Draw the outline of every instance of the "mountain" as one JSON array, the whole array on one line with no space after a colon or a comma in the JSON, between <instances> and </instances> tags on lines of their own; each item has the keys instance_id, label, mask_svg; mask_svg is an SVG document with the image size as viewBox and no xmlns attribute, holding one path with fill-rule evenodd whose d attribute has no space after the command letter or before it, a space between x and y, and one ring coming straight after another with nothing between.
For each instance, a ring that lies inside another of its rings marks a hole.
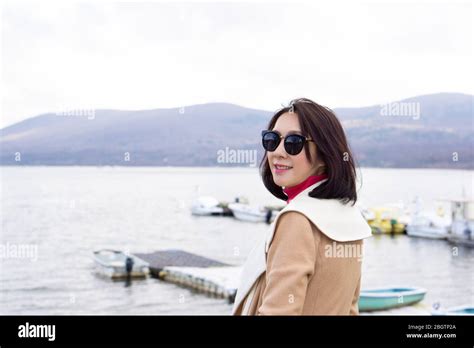
<instances>
[{"instance_id":1,"label":"mountain","mask_svg":"<svg viewBox=\"0 0 474 348\"><path fill-rule=\"evenodd\" d=\"M106 110L96 110L94 115L67 116L48 113L28 119L0 130L0 164L5 165L99 165L209 166L224 165L218 162L218 152L226 149L245 150L258 149L258 161L263 154L260 143L260 130L265 129L273 112L247 108L227 103L211 103L178 108L159 109L136 111ZM474 95L442 93L415 97L387 104L356 108L334 108L346 131L352 148L359 164L363 166L382 167L463 168L474 169L474 124L473 109Z\"/></svg>"},{"instance_id":2,"label":"mountain","mask_svg":"<svg viewBox=\"0 0 474 348\"><path fill-rule=\"evenodd\" d=\"M474 116L473 112L474 96L470 95L449 93L440 93L415 97L382 105L360 108L342 108L334 110L340 119L347 133L358 160L363 166L384 167L441 168L455 168L474 169ZM403 115L397 115L397 109L401 109L405 106L407 113ZM419 113L410 113L411 109ZM389 111L383 115L382 110Z\"/></svg>"}]
</instances>

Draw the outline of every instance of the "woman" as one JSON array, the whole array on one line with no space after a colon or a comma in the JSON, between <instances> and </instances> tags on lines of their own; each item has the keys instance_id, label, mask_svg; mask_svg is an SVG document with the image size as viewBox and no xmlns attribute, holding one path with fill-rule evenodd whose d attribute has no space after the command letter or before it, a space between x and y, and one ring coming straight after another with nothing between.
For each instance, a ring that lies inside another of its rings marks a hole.
<instances>
[{"instance_id":1,"label":"woman","mask_svg":"<svg viewBox=\"0 0 474 348\"><path fill-rule=\"evenodd\" d=\"M266 152L260 166L264 186L274 195L288 203L278 215L270 228L268 236L251 251L244 266L240 285L236 295L233 311L233 315L358 315L358 301L361 281L362 239L371 236L371 230L355 205L357 198L355 165L342 126L332 111L308 99L294 99L288 107L282 108L271 119L267 131L262 131L262 143Z\"/></svg>"}]
</instances>

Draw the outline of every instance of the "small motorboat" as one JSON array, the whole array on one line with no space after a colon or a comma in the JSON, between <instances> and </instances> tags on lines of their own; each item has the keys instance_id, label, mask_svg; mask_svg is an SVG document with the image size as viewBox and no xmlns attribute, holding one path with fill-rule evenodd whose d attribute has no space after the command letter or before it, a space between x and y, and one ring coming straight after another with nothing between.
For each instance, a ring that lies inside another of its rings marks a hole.
<instances>
[{"instance_id":1,"label":"small motorboat","mask_svg":"<svg viewBox=\"0 0 474 348\"><path fill-rule=\"evenodd\" d=\"M213 197L207 196L202 196L193 201L191 208L192 215L205 216L227 216L232 215L232 211L225 206L226 205L221 204L218 200Z\"/></svg>"},{"instance_id":2,"label":"small motorboat","mask_svg":"<svg viewBox=\"0 0 474 348\"><path fill-rule=\"evenodd\" d=\"M251 222L264 222L271 223L275 218L279 211L275 210L269 209L265 207L255 206L247 204L237 203L230 203L228 207L232 211L235 218L239 220Z\"/></svg>"},{"instance_id":3,"label":"small motorboat","mask_svg":"<svg viewBox=\"0 0 474 348\"><path fill-rule=\"evenodd\" d=\"M436 215L431 212L422 212L422 200L417 196L414 201L415 209L410 223L407 227L407 235L413 237L418 237L434 239L446 239L448 235L451 223L449 217L445 216L443 206L438 206Z\"/></svg>"},{"instance_id":4,"label":"small motorboat","mask_svg":"<svg viewBox=\"0 0 474 348\"><path fill-rule=\"evenodd\" d=\"M440 219L436 216L428 217L430 216L415 215L412 220L411 224L407 226L407 235L414 237L420 237L434 239L446 239L448 235L450 226L450 222Z\"/></svg>"},{"instance_id":5,"label":"small motorboat","mask_svg":"<svg viewBox=\"0 0 474 348\"><path fill-rule=\"evenodd\" d=\"M423 300L427 290L419 287L385 287L383 288L377 288L361 290L359 300L359 311L363 312L368 311L377 311L406 306L415 304Z\"/></svg>"},{"instance_id":6,"label":"small motorboat","mask_svg":"<svg viewBox=\"0 0 474 348\"><path fill-rule=\"evenodd\" d=\"M451 307L445 310L438 309L433 311L432 314L435 315L452 315L463 316L467 315L470 316L474 316L474 306L470 305L462 305L464 306Z\"/></svg>"},{"instance_id":7,"label":"small motorboat","mask_svg":"<svg viewBox=\"0 0 474 348\"><path fill-rule=\"evenodd\" d=\"M453 227L447 237L448 241L454 244L461 245L469 247L474 247L474 224L471 224L471 226L467 225L468 226L462 226L457 230L458 232L457 233L455 227L454 229ZM454 224L453 222L453 226L457 226Z\"/></svg>"},{"instance_id":8,"label":"small motorboat","mask_svg":"<svg viewBox=\"0 0 474 348\"><path fill-rule=\"evenodd\" d=\"M460 198L458 199L450 199L451 206L452 224L447 238L449 242L470 247L474 247L474 199Z\"/></svg>"},{"instance_id":9,"label":"small motorboat","mask_svg":"<svg viewBox=\"0 0 474 348\"><path fill-rule=\"evenodd\" d=\"M376 207L368 209L370 211L362 211L362 214L366 219L372 230L373 234L403 234L405 231L406 225L398 221L398 212L395 208L389 207Z\"/></svg>"},{"instance_id":10,"label":"small motorboat","mask_svg":"<svg viewBox=\"0 0 474 348\"><path fill-rule=\"evenodd\" d=\"M103 250L94 251L93 256L95 263L97 273L109 278L116 279L137 278L146 278L149 273L149 264L143 260L133 255L116 250L102 249Z\"/></svg>"}]
</instances>

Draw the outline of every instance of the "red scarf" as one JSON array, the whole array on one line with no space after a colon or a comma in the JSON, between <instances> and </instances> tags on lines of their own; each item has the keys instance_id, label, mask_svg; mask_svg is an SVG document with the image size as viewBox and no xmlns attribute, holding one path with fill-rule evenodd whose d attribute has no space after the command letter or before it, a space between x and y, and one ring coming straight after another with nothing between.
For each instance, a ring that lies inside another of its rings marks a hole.
<instances>
[{"instance_id":1,"label":"red scarf","mask_svg":"<svg viewBox=\"0 0 474 348\"><path fill-rule=\"evenodd\" d=\"M302 182L294 186L290 187L286 187L282 190L288 197L287 201L287 205L293 199L301 192L305 190L307 188L319 182L328 177L327 174L322 174L320 175L312 175Z\"/></svg>"}]
</instances>

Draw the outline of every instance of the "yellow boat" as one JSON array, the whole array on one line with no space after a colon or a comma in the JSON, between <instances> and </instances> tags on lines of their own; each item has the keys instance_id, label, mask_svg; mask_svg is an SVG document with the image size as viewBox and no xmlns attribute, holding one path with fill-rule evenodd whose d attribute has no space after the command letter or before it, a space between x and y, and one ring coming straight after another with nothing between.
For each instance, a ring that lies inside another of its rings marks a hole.
<instances>
[{"instance_id":1,"label":"yellow boat","mask_svg":"<svg viewBox=\"0 0 474 348\"><path fill-rule=\"evenodd\" d=\"M372 213L367 218L367 223L371 226L373 234L401 234L405 233L406 224L400 223L397 218L397 212L395 209L386 207L369 208Z\"/></svg>"}]
</instances>

